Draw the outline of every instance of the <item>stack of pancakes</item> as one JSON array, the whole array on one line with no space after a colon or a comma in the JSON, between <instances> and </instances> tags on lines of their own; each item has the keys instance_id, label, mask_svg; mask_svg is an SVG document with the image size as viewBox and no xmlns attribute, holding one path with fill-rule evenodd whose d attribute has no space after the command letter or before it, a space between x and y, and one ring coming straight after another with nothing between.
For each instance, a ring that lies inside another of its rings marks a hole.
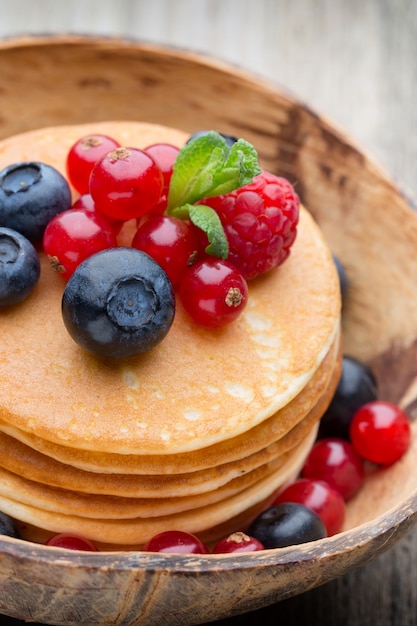
<instances>
[{"instance_id":1,"label":"stack of pancakes","mask_svg":"<svg viewBox=\"0 0 417 626\"><path fill-rule=\"evenodd\" d=\"M23 535L36 541L59 532L75 532L94 540L99 547L110 549L137 548L159 531L174 529L193 532L208 543L246 526L269 502L279 487L296 477L314 441L318 422L333 394L340 372L340 288L332 257L315 222L302 207L297 238L288 260L280 267L249 283L249 303L239 319L224 329L209 330L192 323L178 301L175 321L165 340L147 354L123 360L102 359L85 352L67 335L60 312L64 282L42 257L41 281L24 303L1 311L0 381L0 509L20 521ZM0 142L0 167L26 160L47 162L64 173L67 150L77 139L94 131L108 134L127 146L144 147L157 141L182 145L187 137L182 132L160 126L126 121L37 130Z\"/></svg>"}]
</instances>

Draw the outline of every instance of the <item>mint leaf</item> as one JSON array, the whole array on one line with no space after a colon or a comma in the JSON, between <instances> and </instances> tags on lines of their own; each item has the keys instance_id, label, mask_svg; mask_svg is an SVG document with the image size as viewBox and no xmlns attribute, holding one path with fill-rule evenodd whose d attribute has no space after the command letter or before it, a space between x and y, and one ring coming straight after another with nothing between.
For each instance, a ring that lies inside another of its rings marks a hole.
<instances>
[{"instance_id":1,"label":"mint leaf","mask_svg":"<svg viewBox=\"0 0 417 626\"><path fill-rule=\"evenodd\" d=\"M247 141L240 139L230 148L223 137L215 131L211 131L206 134L195 138L182 147L176 159L170 184L167 213L171 215L175 208L194 203L205 197L211 197L229 192L251 182L260 172L257 153L254 147Z\"/></svg>"},{"instance_id":2,"label":"mint leaf","mask_svg":"<svg viewBox=\"0 0 417 626\"><path fill-rule=\"evenodd\" d=\"M215 210L208 206L204 205L189 205L189 216L191 221L198 227L206 233L209 243L205 250L208 254L224 259L227 259L229 252L228 242L222 225L219 217Z\"/></svg>"},{"instance_id":3,"label":"mint leaf","mask_svg":"<svg viewBox=\"0 0 417 626\"><path fill-rule=\"evenodd\" d=\"M172 211L173 215L182 219L189 218L193 224L206 233L209 243L205 250L210 255L223 259L227 259L229 251L228 242L222 225L219 217L215 210L208 206L204 205L197 205L187 204Z\"/></svg>"},{"instance_id":4,"label":"mint leaf","mask_svg":"<svg viewBox=\"0 0 417 626\"><path fill-rule=\"evenodd\" d=\"M251 144L243 139L239 139L232 147L226 161L221 170L213 176L212 187L210 191L210 196L212 197L230 192L252 182L254 177L261 172L259 165L257 152Z\"/></svg>"}]
</instances>

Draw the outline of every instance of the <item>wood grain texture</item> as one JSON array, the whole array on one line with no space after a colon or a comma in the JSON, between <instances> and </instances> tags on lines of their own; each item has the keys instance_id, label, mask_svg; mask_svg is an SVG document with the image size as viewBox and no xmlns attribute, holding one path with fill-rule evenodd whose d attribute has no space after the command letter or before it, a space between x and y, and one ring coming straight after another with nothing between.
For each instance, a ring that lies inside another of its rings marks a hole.
<instances>
[{"instance_id":1,"label":"wood grain texture","mask_svg":"<svg viewBox=\"0 0 417 626\"><path fill-rule=\"evenodd\" d=\"M329 0L256 0L155 0L147 1L75 0L71 3L54 0L0 0L0 37L16 34L72 31L127 36L203 51L272 79L335 121L355 138L414 194L417 184L417 143L414 136L417 128L417 63L417 5L411 0L371 0L365 3L357 0L347 3ZM415 528L391 550L370 563L318 588L250 615L216 622L222 624L262 623L266 625L279 623L339 626L412 626L416 625L417 533ZM26 94L22 94L22 107L27 105ZM0 116L3 103L0 91ZM20 623L10 619L10 624Z\"/></svg>"},{"instance_id":2,"label":"wood grain texture","mask_svg":"<svg viewBox=\"0 0 417 626\"><path fill-rule=\"evenodd\" d=\"M411 137L417 128L417 65L414 61L417 50L417 4L412 0L352 0L347 3L339 0L191 0L95 0L66 2L62 0L0 0L0 37L21 33L75 32L134 37L145 41L169 44L206 53L238 65L277 82L344 128L390 171L397 178L414 191L417 185L417 142Z\"/></svg>"}]
</instances>

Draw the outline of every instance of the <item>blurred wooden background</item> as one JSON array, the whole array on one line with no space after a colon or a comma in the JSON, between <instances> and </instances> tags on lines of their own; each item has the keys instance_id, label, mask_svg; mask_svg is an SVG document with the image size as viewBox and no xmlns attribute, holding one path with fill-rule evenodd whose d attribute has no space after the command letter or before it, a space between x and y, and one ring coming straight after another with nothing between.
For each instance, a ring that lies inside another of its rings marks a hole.
<instances>
[{"instance_id":1,"label":"blurred wooden background","mask_svg":"<svg viewBox=\"0 0 417 626\"><path fill-rule=\"evenodd\" d=\"M194 50L230 62L274 82L332 120L378 161L411 196L417 196L417 2L412 0L0 0L0 38L23 34L67 33L96 34L132 38ZM226 625L252 623L321 626L417 626L417 528L390 551L372 563L317 589L246 617L218 622Z\"/></svg>"},{"instance_id":2,"label":"blurred wooden background","mask_svg":"<svg viewBox=\"0 0 417 626\"><path fill-rule=\"evenodd\" d=\"M417 3L413 0L110 0L0 0L0 38L22 33L46 33L71 32L134 37L145 41L169 44L209 54L238 65L277 83L330 118L348 132L398 179L412 189L417 187L417 24Z\"/></svg>"}]
</instances>

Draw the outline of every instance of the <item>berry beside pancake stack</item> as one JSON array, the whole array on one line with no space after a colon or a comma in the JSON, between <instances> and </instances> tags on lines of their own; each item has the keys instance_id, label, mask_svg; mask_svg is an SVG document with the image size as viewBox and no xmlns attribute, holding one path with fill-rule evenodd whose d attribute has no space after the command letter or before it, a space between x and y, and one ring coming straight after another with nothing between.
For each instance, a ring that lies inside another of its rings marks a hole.
<instances>
[{"instance_id":1,"label":"berry beside pancake stack","mask_svg":"<svg viewBox=\"0 0 417 626\"><path fill-rule=\"evenodd\" d=\"M36 541L58 532L77 532L112 550L141 547L151 536L163 530L177 529L195 533L208 543L246 526L268 503L279 488L297 475L315 439L318 421L329 403L340 375L340 286L332 257L314 220L301 206L296 239L286 262L249 282L248 304L238 319L223 328L206 328L194 323L178 300L174 320L165 338L150 351L123 359L94 356L75 343L66 330L61 313L64 282L53 270L42 252L40 281L24 302L0 311L2 338L0 353L0 509L20 521L23 535ZM121 145L141 148L160 141L181 147L188 138L184 133L166 127L130 122L111 122L97 124L41 129L0 142L0 168L22 161L37 161L48 164L65 174L66 153L78 138L97 131L116 138ZM128 234L124 228L120 240Z\"/></svg>"}]
</instances>

